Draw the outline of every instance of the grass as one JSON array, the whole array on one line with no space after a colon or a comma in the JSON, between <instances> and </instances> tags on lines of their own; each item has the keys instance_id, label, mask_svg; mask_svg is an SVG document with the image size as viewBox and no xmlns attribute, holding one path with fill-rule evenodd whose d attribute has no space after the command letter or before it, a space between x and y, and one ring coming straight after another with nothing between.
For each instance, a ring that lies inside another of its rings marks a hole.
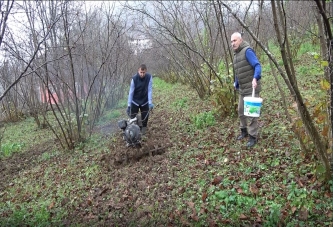
<instances>
[{"instance_id":1,"label":"grass","mask_svg":"<svg viewBox=\"0 0 333 227\"><path fill-rule=\"evenodd\" d=\"M3 137L1 149L1 153L6 157L11 156L12 153L20 151L20 152L24 152L34 147L49 141L54 138L52 133L50 133L47 131L38 129L32 117L29 117L21 122L7 123L5 129L3 133Z\"/></svg>"},{"instance_id":2,"label":"grass","mask_svg":"<svg viewBox=\"0 0 333 227\"><path fill-rule=\"evenodd\" d=\"M212 114L209 100L204 101L197 98L195 92L186 86L178 84L170 85L156 78L154 82L154 105L165 112L164 118L169 124L173 145L163 157L166 165L157 164L150 166L143 161L136 170L145 173L151 170L152 183L140 191L124 181L115 182L112 174L117 174L133 183L140 181L131 176L132 166L125 166L119 170L113 169L106 173L100 166L101 155L109 153L110 140L97 134L93 135L84 146L72 152L66 152L51 148L41 153L31 166L15 175L0 197L0 226L19 226L23 225L36 226L64 225L71 212L79 207L84 207L83 212L88 216L94 213L99 204L93 198L94 193L106 185L110 188L100 202L121 204L122 199L133 197L138 193L138 198L132 203L128 201L124 209L119 208L99 213L99 220L109 216L119 220L127 214L147 213L151 216L148 221L139 223L132 219L131 225L158 226L158 223L171 223L175 226L246 226L256 223L265 226L332 226L332 212L331 193L315 176L315 162L302 157L302 153L280 106L274 83L263 83L264 110L260 120L261 125L259 145L250 150L244 147L246 141L238 142L233 140L239 131L237 118L227 118L221 123ZM45 137L45 130L36 130L32 118L18 123L7 125L3 143L13 147L12 152L26 152L37 146L51 140L51 136ZM117 118L126 107L126 99L118 107L107 112L101 122ZM167 181L157 181L163 175L167 175ZM273 81L268 73L263 80ZM17 151L14 144L23 145ZM81 220L80 226L89 225ZM166 172L159 172L164 166ZM11 159L9 154L6 159Z\"/></svg>"},{"instance_id":3,"label":"grass","mask_svg":"<svg viewBox=\"0 0 333 227\"><path fill-rule=\"evenodd\" d=\"M122 112L123 112L126 110L127 106L127 100L123 99L125 100L121 100L115 107L110 109L111 110L107 110L103 116L98 120L97 126L101 126L110 123L112 120L117 119L121 116L122 116Z\"/></svg>"},{"instance_id":4,"label":"grass","mask_svg":"<svg viewBox=\"0 0 333 227\"><path fill-rule=\"evenodd\" d=\"M325 190L321 185L318 189L320 193L315 189L309 190L298 182L291 180L314 172L313 166L308 163L304 166L302 158L299 154L299 149L297 141L293 140L293 135L288 124L283 117L283 110L274 105L279 94L272 94L270 89L264 89L266 112L261 118L262 122L266 123L261 130L261 136L268 137L251 152L245 150L236 143L228 147L232 154L227 150L221 151L218 144L206 146L208 150L202 149L189 151L179 156L179 164L183 169L176 178L181 179L177 188L185 187L186 191L181 198L177 197L178 210L182 210L190 216L194 213L201 214L193 219L198 226L207 224L206 215L201 209L216 213L226 225L233 226L242 223L236 221L240 217L244 219L243 223L255 216L251 207L253 207L267 226L275 226L281 222L281 216L289 212L290 217L286 217L286 226L293 226L297 224L305 226L316 226L320 218L322 223L328 225L332 223L319 216L322 205L318 203ZM222 139L228 136L228 122L223 122L219 128L217 137ZM201 134L208 134L212 135L210 126L196 133L195 140L202 136L203 140L208 139ZM294 210L305 209L310 217L305 221L300 221L303 217ZM262 188L254 194L250 192L250 183L256 183ZM191 126L182 123L174 127L182 131L190 131ZM223 180L217 187L210 182L217 176L223 176ZM202 165L210 160L208 154L212 156L213 167ZM200 144L199 141L185 141L190 144ZM332 205L326 202L327 210L332 210ZM200 179L200 183L193 182L193 175L196 179ZM237 128L236 123L232 122L232 127ZM206 158L201 158L204 151ZM188 206L188 200L192 205ZM218 213L216 206L220 208ZM179 103L185 98L181 98ZM202 201L204 196L206 200ZM180 97L184 97L181 93ZM292 218L293 214L296 218Z\"/></svg>"}]
</instances>

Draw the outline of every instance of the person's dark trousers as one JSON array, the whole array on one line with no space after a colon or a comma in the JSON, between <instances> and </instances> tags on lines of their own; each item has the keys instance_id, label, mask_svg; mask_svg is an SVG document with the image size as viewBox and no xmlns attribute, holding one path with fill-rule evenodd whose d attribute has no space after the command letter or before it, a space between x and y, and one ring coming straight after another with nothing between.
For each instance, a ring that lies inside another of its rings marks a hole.
<instances>
[{"instance_id":1,"label":"person's dark trousers","mask_svg":"<svg viewBox=\"0 0 333 227\"><path fill-rule=\"evenodd\" d=\"M141 117L143 121L142 120L142 125L143 127L147 127L148 120L149 116L148 111L149 113L149 107L148 102L146 105L142 106L138 106L132 103L131 106L131 113L130 117L133 118L136 116L140 109L141 115Z\"/></svg>"}]
</instances>

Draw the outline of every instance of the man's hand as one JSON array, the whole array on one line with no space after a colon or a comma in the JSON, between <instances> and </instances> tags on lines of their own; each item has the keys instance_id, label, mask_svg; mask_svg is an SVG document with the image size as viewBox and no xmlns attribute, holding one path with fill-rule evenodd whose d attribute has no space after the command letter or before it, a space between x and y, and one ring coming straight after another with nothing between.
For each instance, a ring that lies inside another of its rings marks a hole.
<instances>
[{"instance_id":1,"label":"man's hand","mask_svg":"<svg viewBox=\"0 0 333 227\"><path fill-rule=\"evenodd\" d=\"M128 106L126 112L128 116L130 116L130 112L131 110L130 106Z\"/></svg>"},{"instance_id":2,"label":"man's hand","mask_svg":"<svg viewBox=\"0 0 333 227\"><path fill-rule=\"evenodd\" d=\"M149 104L149 110L152 110L154 108L154 104Z\"/></svg>"},{"instance_id":3,"label":"man's hand","mask_svg":"<svg viewBox=\"0 0 333 227\"><path fill-rule=\"evenodd\" d=\"M234 89L237 90L239 89L239 86L238 82L234 82Z\"/></svg>"}]
</instances>

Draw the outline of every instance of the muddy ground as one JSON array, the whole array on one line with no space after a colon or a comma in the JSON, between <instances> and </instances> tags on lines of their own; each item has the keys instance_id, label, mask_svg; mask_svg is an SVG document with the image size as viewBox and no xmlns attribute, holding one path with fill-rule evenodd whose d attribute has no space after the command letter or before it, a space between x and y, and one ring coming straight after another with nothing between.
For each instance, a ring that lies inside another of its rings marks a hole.
<instances>
[{"instance_id":1,"label":"muddy ground","mask_svg":"<svg viewBox=\"0 0 333 227\"><path fill-rule=\"evenodd\" d=\"M127 147L122 135L122 130L118 128L117 120L96 128L94 132L98 134L105 139L110 141L106 150L103 154L94 155L93 161L99 164L100 170L99 179L90 180L93 187L85 189L89 192L89 197L77 195L77 201L79 205L71 203L68 194L68 199L62 199L60 202L62 207L68 209L68 216L58 224L66 226L78 225L86 226L164 226L172 222L172 220L164 218L170 214L161 215L165 210L170 198L173 187L168 184L170 180L170 161L167 157L168 150L172 145L169 131L169 127L164 120L167 116L157 112L151 114L148 125L148 130L146 134L142 139L141 146L135 147ZM3 195L7 187L11 187L14 178L23 172L33 168L37 163L38 158L45 152L50 151L50 147L47 143L32 147L30 151L22 153L14 153L12 157L0 160L0 167L1 175L0 188ZM50 208L51 219L55 212ZM58 161L61 166L62 165L61 157ZM76 194L75 189L70 194ZM63 160L64 164L68 160Z\"/></svg>"},{"instance_id":2,"label":"muddy ground","mask_svg":"<svg viewBox=\"0 0 333 227\"><path fill-rule=\"evenodd\" d=\"M100 164L105 172L113 180L109 184L105 184L102 188L95 189L91 197L95 204L93 210L90 203L83 202L80 208L73 213L75 217L82 217L82 220L90 221L94 224L100 226L165 226L172 223L172 219L164 219L170 214L161 215L166 209L171 197L171 193L173 189L170 185L171 164L168 158L168 150L173 146L170 136L170 127L164 119L168 116L164 116L162 112L155 111L151 114L148 125L148 131L143 137L140 146L134 147L127 147L126 143L123 139L123 132L118 127L117 122L113 122L104 126L97 128L97 132L109 139L113 141L109 145L109 152L102 155L99 159ZM90 214L81 211L91 209ZM109 198L110 194L112 198L106 201L105 198Z\"/></svg>"}]
</instances>

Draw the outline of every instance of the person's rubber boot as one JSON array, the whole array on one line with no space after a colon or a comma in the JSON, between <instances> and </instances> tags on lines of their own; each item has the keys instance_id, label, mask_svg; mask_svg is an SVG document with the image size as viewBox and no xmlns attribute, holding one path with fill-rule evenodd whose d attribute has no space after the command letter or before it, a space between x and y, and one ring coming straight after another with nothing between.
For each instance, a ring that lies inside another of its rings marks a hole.
<instances>
[{"instance_id":1,"label":"person's rubber boot","mask_svg":"<svg viewBox=\"0 0 333 227\"><path fill-rule=\"evenodd\" d=\"M247 148L248 146L249 148L254 146L257 142L257 138L253 136L250 135L249 140L247 144Z\"/></svg>"},{"instance_id":2,"label":"person's rubber boot","mask_svg":"<svg viewBox=\"0 0 333 227\"><path fill-rule=\"evenodd\" d=\"M241 133L238 137L237 135L237 140L241 140L246 137L248 136L247 128L241 128Z\"/></svg>"},{"instance_id":3,"label":"person's rubber boot","mask_svg":"<svg viewBox=\"0 0 333 227\"><path fill-rule=\"evenodd\" d=\"M142 135L145 135L147 130L147 127L142 127L141 131Z\"/></svg>"}]
</instances>

